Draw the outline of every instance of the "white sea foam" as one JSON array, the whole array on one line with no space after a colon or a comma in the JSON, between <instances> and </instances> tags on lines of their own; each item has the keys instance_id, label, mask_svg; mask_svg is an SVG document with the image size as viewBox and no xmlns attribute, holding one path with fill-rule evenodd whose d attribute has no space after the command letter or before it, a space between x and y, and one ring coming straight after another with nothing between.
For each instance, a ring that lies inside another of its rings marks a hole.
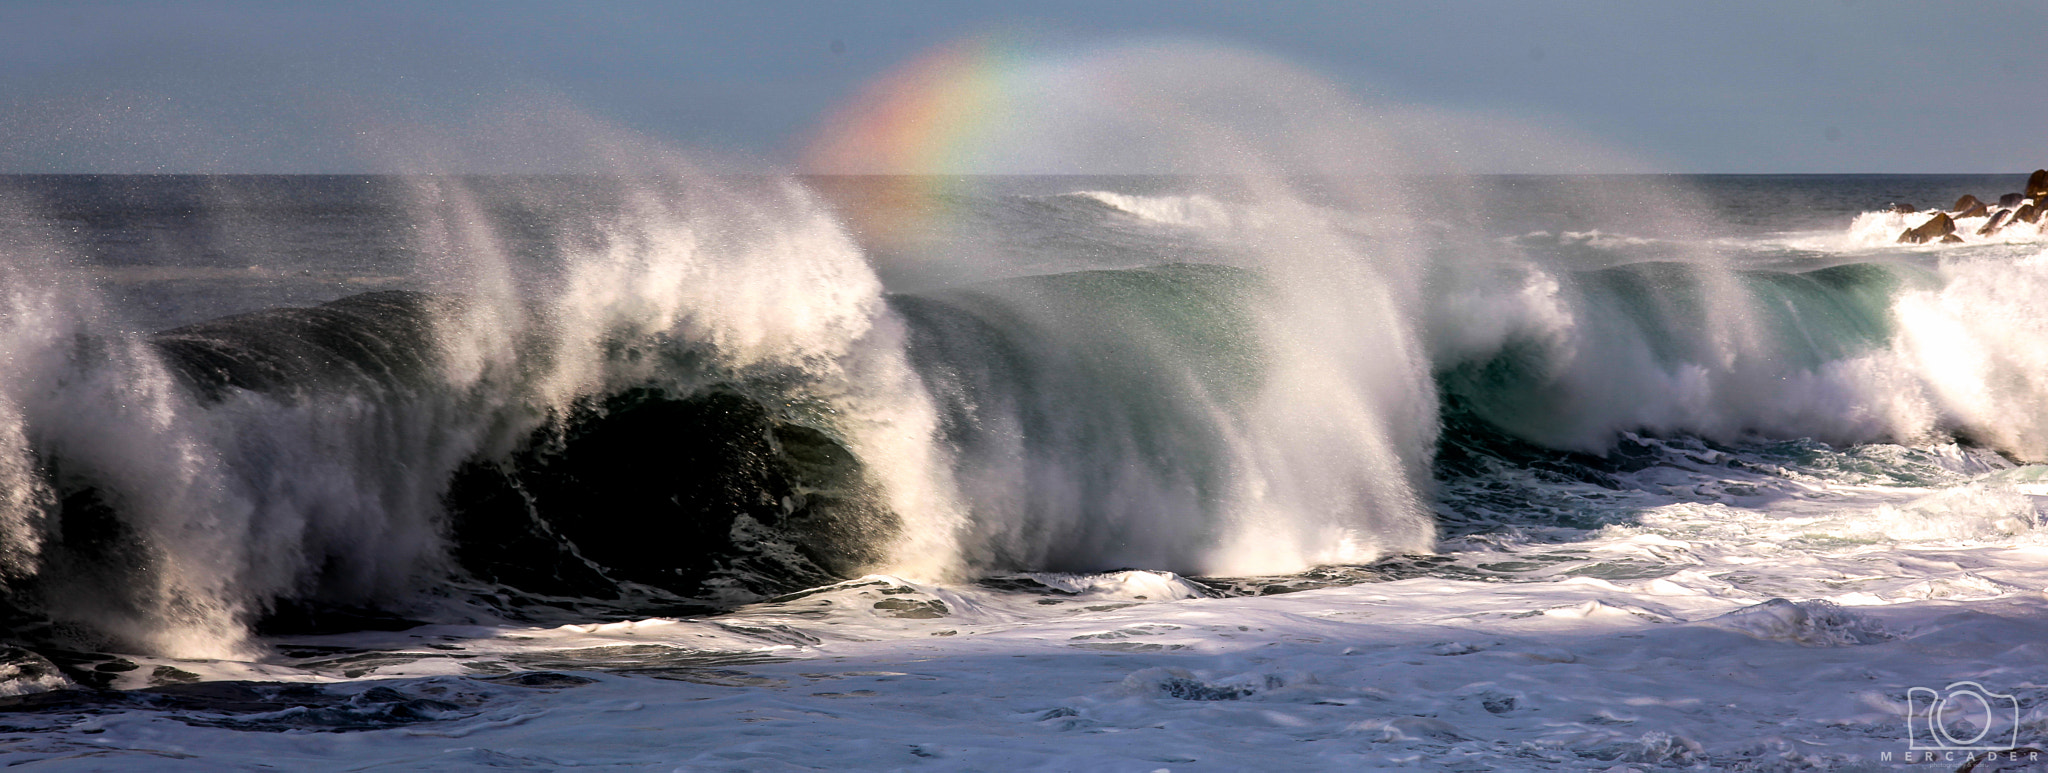
<instances>
[{"instance_id":1,"label":"white sea foam","mask_svg":"<svg viewBox=\"0 0 2048 773\"><path fill-rule=\"evenodd\" d=\"M1453 573L1255 598L1188 597L1170 591L1186 582L1161 574L1033 575L1031 580L1075 596L861 578L808 596L699 620L653 619L546 629L442 627L300 639L294 643L365 647L400 656L362 663L390 694L460 701L439 720L346 734L252 732L171 722L147 711L107 711L66 729L66 715L16 715L43 740L0 752L10 762L48 759L90 747L98 760L150 759L173 768L260 761L312 769L372 764L683 765L707 769L758 769L769 764L880 771L916 764L1082 768L1224 765L1394 767L1422 760L1580 768L1620 764L1851 769L1896 763L1910 742L1911 690L1975 680L1990 694L2028 700L2043 674L2030 644L2048 631L2037 597L2048 580L2038 541L1984 543L1978 535L1856 533L1855 517L1939 493L1910 487L1804 484L1782 477L1792 498L1758 507L1669 504L1639 525L1606 530L1569 545L1533 543L1459 560L1471 570L1569 552L1564 571L1514 582L1472 580ZM289 663L177 663L212 676L330 683L342 678L317 657ZM462 677L500 665L579 671L593 683L509 688ZM1666 562L1668 574L1606 579L1585 571L1627 560ZM1737 453L1691 463L1729 477L1751 475L1758 459ZM155 757L167 746L198 759ZM1994 716L1992 729L2008 733L2011 719ZM1986 480L2029 478L2008 469Z\"/></svg>"},{"instance_id":2,"label":"white sea foam","mask_svg":"<svg viewBox=\"0 0 2048 773\"><path fill-rule=\"evenodd\" d=\"M1184 195L1150 196L1101 191L1082 191L1074 195L1095 201L1123 213L1152 223L1189 228L1232 230L1260 220L1257 216L1240 208L1233 208L1212 197L1200 194Z\"/></svg>"},{"instance_id":3,"label":"white sea foam","mask_svg":"<svg viewBox=\"0 0 2048 773\"><path fill-rule=\"evenodd\" d=\"M2024 245L2040 243L2048 232L2048 220L2031 224L2017 221L2008 222L1993 234L1978 234L1990 221L1991 216L1954 219L1958 243L1931 242L1921 245L1901 245L1898 240L1903 232L1926 224L1936 212L1901 213L1885 210L1857 214L1845 231L1834 233L1817 233L1790 240L1787 246L1832 252L1852 252L1882 250L1947 251L1959 248L1989 245Z\"/></svg>"}]
</instances>

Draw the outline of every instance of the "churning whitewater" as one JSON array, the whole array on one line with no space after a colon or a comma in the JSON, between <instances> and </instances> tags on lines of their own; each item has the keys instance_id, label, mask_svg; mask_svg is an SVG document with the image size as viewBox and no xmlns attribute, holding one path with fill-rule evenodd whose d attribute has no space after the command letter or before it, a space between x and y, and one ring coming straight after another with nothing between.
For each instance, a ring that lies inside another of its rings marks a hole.
<instances>
[{"instance_id":1,"label":"churning whitewater","mask_svg":"<svg viewBox=\"0 0 2048 773\"><path fill-rule=\"evenodd\" d=\"M1358 259L1315 292L1283 270L1177 263L1162 249L1131 266L995 279L887 295L851 237L800 180L725 180L681 172L661 179L27 179L17 228L32 233L37 206L76 207L57 216L127 218L134 197L174 212L240 197L357 211L361 230L406 229L405 265L336 266L312 255L283 281L367 290L316 305L264 308L202 320L178 319L239 272L202 265L113 266L138 278L100 291L32 249L10 269L7 517L12 607L71 643L188 656L235 655L250 624L319 614L324 607L406 610L451 578L484 584L471 600L493 606L507 594L617 601L625 608L722 607L881 569L912 577L959 580L998 571L1140 567L1195 573L1282 571L1430 549L1424 508L1435 400L1403 300ZM184 324L145 334L105 307L107 295L169 296L141 309ZM1343 336L1306 329L1331 324L1385 334ZM1123 227L1101 210L1099 230Z\"/></svg>"},{"instance_id":2,"label":"churning whitewater","mask_svg":"<svg viewBox=\"0 0 2048 773\"><path fill-rule=\"evenodd\" d=\"M971 180L710 176L667 156L660 171L572 177L10 177L0 340L0 558L5 560L6 708L28 728L55 731L91 715L106 734L53 733L8 748L21 761L204 748L326 766L345 755L427 765L415 740L480 733L499 744L458 763L565 765L598 753L549 734L605 726L588 712L647 710L657 725L702 724L690 702L646 684L711 691L740 713L813 712L890 686L787 697L791 685L878 678L907 658L936 658L919 679L945 685L1015 668L1036 686L951 745L889 745L989 764L1016 756L1003 722L1086 737L1044 766L1153 754L1115 734L1215 703L1172 731L1189 758L1248 765L1201 728L1248 721L1232 704L1321 739L1333 765L1391 765L1447 755L1564 768L1593 763L1839 765L1875 759L1876 751L1815 751L1746 729L1739 685L1698 688L1721 708L1650 715L1625 676L1656 662L1722 679L1713 651L1757 665L1790 707L1847 689L1806 732L1851 744L1911 727L1913 685L1993 672L2012 652L1891 662L1853 659L2032 621L2013 604L2042 588L2043 458L2048 257L2038 223L1945 212L1961 241L1900 241L1934 217L1886 205L2020 185L2008 177L1598 178L993 177ZM896 713L841 727L819 746L745 745L698 760L715 769L765 757L808 763L950 717L943 691L907 686ZM1838 648L1849 665L1821 670L1786 648ZM1451 660L1488 653L1499 673L1481 683ZM304 747L307 734L360 733L366 740ZM1618 190L1638 203L1620 212L1596 204Z\"/></svg>"},{"instance_id":3,"label":"churning whitewater","mask_svg":"<svg viewBox=\"0 0 2048 773\"><path fill-rule=\"evenodd\" d=\"M1351 212L1326 191L1255 190L1209 180L1010 178L938 195L989 234L975 247L1007 258L1057 238L1059 269L984 260L985 277L889 291L869 262L899 271L931 255L869 255L810 180L704 176L677 165L669 175L606 178L18 178L13 185L1 431L7 603L24 639L187 657L250 653L252 625L284 630L361 616L541 619L566 604L623 614L720 609L872 572L946 582L1020 571L1160 570L1195 576L1270 575L1428 552L1479 516L1469 491L1526 485L1510 467L1600 481L1646 436L1702 443L1939 444L1949 438L2020 461L2048 456L2038 292L2048 272L2031 222L1956 246L1903 248L1869 235L1911 227L1900 213L1860 214L1839 234L1774 232L1776 213L1751 213L1752 232L1710 241L1565 228L1500 234L1482 228L1488 198L1568 204L1587 180L1498 178L1410 195L1466 203L1389 226L1387 212ZM205 243L208 220L341 219L330 244ZM1774 181L1730 179L1658 195L1739 197ZM348 293L316 305L276 305L235 292L246 282L291 299ZM251 247L299 249L263 266L219 265ZM859 179L814 181L840 200L869 193ZM58 239L60 221L91 223L84 238ZM173 235L138 247L130 235L155 227ZM97 263L114 280L97 287L84 278Z\"/></svg>"}]
</instances>

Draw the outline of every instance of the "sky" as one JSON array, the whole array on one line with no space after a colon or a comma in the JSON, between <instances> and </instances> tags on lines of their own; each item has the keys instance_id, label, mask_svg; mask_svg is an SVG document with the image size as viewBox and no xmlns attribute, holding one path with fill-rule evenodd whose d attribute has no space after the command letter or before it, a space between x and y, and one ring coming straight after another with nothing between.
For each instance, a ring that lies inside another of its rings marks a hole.
<instances>
[{"instance_id":1,"label":"sky","mask_svg":"<svg viewBox=\"0 0 2048 773\"><path fill-rule=\"evenodd\" d=\"M113 3L0 1L0 172L334 172L403 170L420 144L445 148L448 158L546 156L547 136L487 140L508 109L572 114L679 150L746 166L795 168L808 142L880 79L962 39L997 36L1033 51L1077 51L1159 39L1191 40L1283 61L1362 98L1486 122L1527 123L1613 151L1606 159L1559 171L1766 172L2021 172L2048 165L2048 62L2042 55L2048 5L2036 2L1938 4L1825 0L1807 3L1481 2L873 2ZM1521 171L1511 159L1493 158L1475 171ZM918 172L979 172L970 159Z\"/></svg>"}]
</instances>

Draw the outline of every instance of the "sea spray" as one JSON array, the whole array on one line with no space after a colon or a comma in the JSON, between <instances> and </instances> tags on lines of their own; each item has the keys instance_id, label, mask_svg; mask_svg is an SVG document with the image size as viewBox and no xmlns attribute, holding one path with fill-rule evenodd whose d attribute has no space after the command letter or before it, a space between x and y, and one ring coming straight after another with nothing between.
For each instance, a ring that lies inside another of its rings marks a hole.
<instances>
[{"instance_id":1,"label":"sea spray","mask_svg":"<svg viewBox=\"0 0 2048 773\"><path fill-rule=\"evenodd\" d=\"M1712 224L1700 194L1668 180L1627 180L1612 185L1636 198L1631 206L1609 211L1608 179L1533 182L1510 178L1473 183L1486 189L1463 225L1449 226L1432 268L1429 327L1434 371L1451 399L1448 410L1470 413L1538 444L1604 454L1627 432L1701 436L1726 441L1747 437L1811 437L1834 443L1923 439L1938 428L1911 371L1892 350L1893 300L1902 288L1927 282L1924 272L1904 264L1748 268L1740 245L1698 238ZM1573 212L1580 225L1628 231L1538 232L1489 237L1484 224L1528 210Z\"/></svg>"},{"instance_id":2,"label":"sea spray","mask_svg":"<svg viewBox=\"0 0 2048 773\"><path fill-rule=\"evenodd\" d=\"M912 290L896 303L910 323L919 368L945 408L947 437L959 451L958 481L972 514L967 558L980 569L1146 567L1192 572L1282 571L1430 549L1434 536L1422 506L1436 424L1433 387L1415 322L1421 273L1413 214L1396 180L1433 154L1381 131L1366 110L1324 81L1273 60L1197 44L1163 43L1038 58L1004 74L986 109L1007 116L1001 125L957 120L989 131L965 140L963 157L995 169L1021 164L1120 167L1131 163L1184 174L1192 190L1147 197L1085 189L1065 192L1077 200L1199 234L1184 255L1234 268L1175 266L1004 279L947 290ZM877 216L878 202L900 200L905 192L896 184L883 191L848 186L836 192L858 233L882 232L889 251L923 250L899 263L984 265L981 276L1001 276L1011 265L985 257L976 219L928 222L944 239L906 238L906 216ZM815 145L820 163L857 165L893 158L892 106L920 102L913 87L930 89L937 107L954 78L985 77L968 56L954 73L921 65L864 111L857 105ZM1066 138L1058 147L1009 140L1034 126ZM963 200L956 185L928 194L948 203ZM1065 87L1091 82L1119 83L1114 91ZM1318 191L1330 174L1358 177ZM1113 101L1143 105L1143 110L1114 109ZM928 217L941 206L908 208ZM1097 159L1112 148L1129 156Z\"/></svg>"},{"instance_id":3,"label":"sea spray","mask_svg":"<svg viewBox=\"0 0 2048 773\"><path fill-rule=\"evenodd\" d=\"M17 209L4 214L7 253L0 267L0 353L9 365L0 377L0 417L10 424L0 432L4 531L9 596L38 596L63 637L76 646L128 646L190 657L217 657L243 653L246 606L236 587L248 574L252 546L241 538L252 513L226 478L209 429L180 420L194 409L190 398L160 366L146 340L109 325L94 292L64 270L60 248Z\"/></svg>"},{"instance_id":4,"label":"sea spray","mask_svg":"<svg viewBox=\"0 0 2048 773\"><path fill-rule=\"evenodd\" d=\"M70 645L207 657L242 653L248 626L287 606L295 620L319 620L322 608L428 609L427 579L459 572L447 543L450 514L464 469L497 469L540 453L578 417L597 421L618 396L640 394L665 403L730 392L777 427L769 449L814 481L856 473L832 492L791 491L771 506L784 511L838 496L870 521L810 548L830 554L835 572L858 572L853 556L915 576L944 577L957 569L946 452L932 443L933 420L872 273L830 216L788 180L726 182L676 164L663 172L566 181L545 192L514 181L487 195L492 181L434 177L403 179L420 292L376 293L309 308L261 311L141 336L98 311L98 293L58 265L24 279L31 255L10 255L4 411L5 532L14 607L57 623L47 636ZM731 575L729 602L787 589L787 579L749 579L705 545L674 544L675 563ZM555 207L538 242L503 218L537 202ZM735 543L772 553L776 535L726 514ZM609 538L632 540L651 513L612 512ZM659 473L635 484L670 485ZM550 546L576 560L576 545Z\"/></svg>"},{"instance_id":5,"label":"sea spray","mask_svg":"<svg viewBox=\"0 0 2048 773\"><path fill-rule=\"evenodd\" d=\"M630 389L651 389L678 400L712 389L732 389L771 409L778 420L829 432L852 451L878 499L874 532L898 534L882 560L901 574L937 578L956 570L950 464L932 436L935 418L902 354L902 330L881 303L880 283L837 223L801 187L786 179L718 179L667 153L638 146L640 165L579 182L594 205L556 223L536 249L514 254L497 235L514 225L491 217L487 194L442 183L423 197L447 202L434 232L454 236L440 269L442 282L472 297L466 306L483 308L444 320L442 337L474 363L466 372L490 374L468 382L502 413L514 439L603 399ZM630 534L640 513L615 513L616 529ZM675 545L684 554L699 546Z\"/></svg>"},{"instance_id":6,"label":"sea spray","mask_svg":"<svg viewBox=\"0 0 2048 773\"><path fill-rule=\"evenodd\" d=\"M1538 260L1499 263L1493 270L1451 269L1432 302L1437 377L1463 410L1544 445L1602 453L1624 432L1695 435L1726 441L1749 437L1809 437L1836 444L1928 441L1956 435L2029 459L2043 458L2036 373L2042 361L2023 321L2041 316L2029 290L2040 259L1977 255L1944 259L1936 271L1895 263L1856 263L1802 271L1738 270L1710 261L1649 262L1579 271Z\"/></svg>"},{"instance_id":7,"label":"sea spray","mask_svg":"<svg viewBox=\"0 0 2048 773\"><path fill-rule=\"evenodd\" d=\"M2048 251L2015 260L1988 256L1963 256L1943 261L1939 271L1946 281L1939 289L1917 288L1901 294L1894 309L1899 323L1893 350L1911 369L1923 398L1938 410L1942 424L2027 460L2048 460L2048 350L2039 332L2048 322Z\"/></svg>"}]
</instances>

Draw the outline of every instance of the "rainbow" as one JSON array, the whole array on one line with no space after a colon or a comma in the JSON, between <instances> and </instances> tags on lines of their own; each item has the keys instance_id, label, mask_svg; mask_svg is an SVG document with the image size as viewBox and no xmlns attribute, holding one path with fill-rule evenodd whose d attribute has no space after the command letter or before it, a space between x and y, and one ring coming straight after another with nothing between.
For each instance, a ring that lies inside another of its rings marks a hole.
<instances>
[{"instance_id":1,"label":"rainbow","mask_svg":"<svg viewBox=\"0 0 2048 773\"><path fill-rule=\"evenodd\" d=\"M822 174L866 174L931 175L974 168L982 139L993 127L1027 60L1021 48L994 36L979 36L944 45L926 53L872 83L832 115L804 153L805 169Z\"/></svg>"},{"instance_id":2,"label":"rainbow","mask_svg":"<svg viewBox=\"0 0 2048 773\"><path fill-rule=\"evenodd\" d=\"M802 168L809 174L839 176L823 181L820 187L837 203L857 237L871 244L891 247L931 235L947 221L948 195L964 183L963 173L983 171L993 135L1001 133L1003 116L1014 108L1030 58L1022 47L1006 37L987 35L963 39L932 49L863 88L853 99L832 113L802 153Z\"/></svg>"},{"instance_id":3,"label":"rainbow","mask_svg":"<svg viewBox=\"0 0 2048 773\"><path fill-rule=\"evenodd\" d=\"M1159 89L1148 72L1211 50L1163 40L1149 44L1074 50L1030 46L1014 34L988 34L965 38L931 49L870 83L830 114L799 155L801 170L818 177L818 187L835 202L855 236L871 247L904 248L898 254L923 252L915 244L945 239L954 214L951 206L979 174L1103 173L1131 165L1133 169L1152 169L1146 146L1152 122L1184 112L1171 88Z\"/></svg>"}]
</instances>

